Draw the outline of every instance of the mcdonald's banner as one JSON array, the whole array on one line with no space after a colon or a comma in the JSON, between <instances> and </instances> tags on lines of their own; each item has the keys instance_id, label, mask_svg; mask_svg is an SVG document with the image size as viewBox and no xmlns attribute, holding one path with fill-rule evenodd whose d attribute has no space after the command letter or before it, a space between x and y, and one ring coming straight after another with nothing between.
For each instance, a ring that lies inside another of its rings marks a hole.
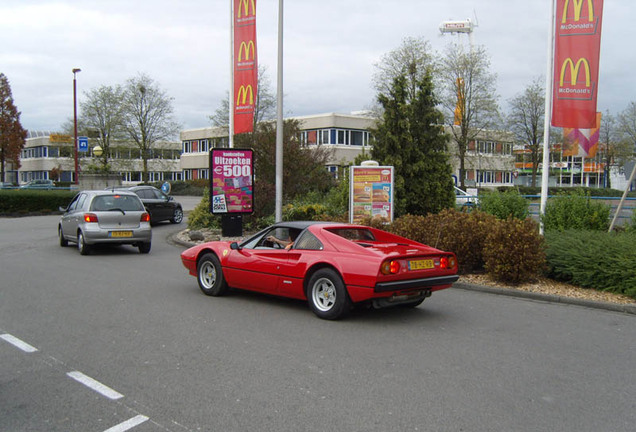
<instances>
[{"instance_id":1,"label":"mcdonald's banner","mask_svg":"<svg viewBox=\"0 0 636 432\"><path fill-rule=\"evenodd\" d=\"M597 153L599 142L602 113L596 113L596 123L594 128L588 129L564 128L563 131L563 156L572 156L593 158Z\"/></svg>"},{"instance_id":2,"label":"mcdonald's banner","mask_svg":"<svg viewBox=\"0 0 636 432\"><path fill-rule=\"evenodd\" d=\"M234 95L233 107L234 113L234 133L238 134L253 131L253 122L257 93L258 72L256 30L256 0L233 0L233 7L234 63L233 67Z\"/></svg>"},{"instance_id":3,"label":"mcdonald's banner","mask_svg":"<svg viewBox=\"0 0 636 432\"><path fill-rule=\"evenodd\" d=\"M555 45L552 125L557 127L590 129L595 127L596 121L600 48L603 4L603 0L557 0L555 39Z\"/></svg>"}]
</instances>

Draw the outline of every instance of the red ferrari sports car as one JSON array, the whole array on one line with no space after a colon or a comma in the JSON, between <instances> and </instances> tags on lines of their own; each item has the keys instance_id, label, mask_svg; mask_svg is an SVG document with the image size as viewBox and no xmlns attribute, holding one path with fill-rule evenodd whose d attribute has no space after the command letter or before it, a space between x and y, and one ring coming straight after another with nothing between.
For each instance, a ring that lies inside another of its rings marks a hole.
<instances>
[{"instance_id":1,"label":"red ferrari sports car","mask_svg":"<svg viewBox=\"0 0 636 432\"><path fill-rule=\"evenodd\" d=\"M181 254L182 263L192 275L197 277L200 289L208 296L221 296L229 287L260 292L298 299L307 300L312 311L319 317L325 319L337 319L345 315L353 304L370 303L376 308L401 305L415 308L435 291L448 288L457 280L458 265L455 255L381 230L365 226L327 222L286 222L273 225L241 243L219 241L206 243L189 248Z\"/></svg>"}]
</instances>

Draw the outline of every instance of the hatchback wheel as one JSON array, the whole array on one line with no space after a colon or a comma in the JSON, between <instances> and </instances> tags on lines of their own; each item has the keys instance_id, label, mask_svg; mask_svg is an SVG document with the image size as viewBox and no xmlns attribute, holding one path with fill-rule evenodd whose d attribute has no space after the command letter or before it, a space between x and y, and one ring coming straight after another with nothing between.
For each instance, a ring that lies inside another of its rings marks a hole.
<instances>
[{"instance_id":1,"label":"hatchback wheel","mask_svg":"<svg viewBox=\"0 0 636 432\"><path fill-rule=\"evenodd\" d=\"M139 243L138 246L139 252L142 254L147 254L150 252L151 248L151 242L142 242L144 243Z\"/></svg>"},{"instance_id":2,"label":"hatchback wheel","mask_svg":"<svg viewBox=\"0 0 636 432\"><path fill-rule=\"evenodd\" d=\"M58 229L59 243L61 247L66 247L68 246L68 242L64 237L64 236L61 225L60 227L59 225Z\"/></svg>"},{"instance_id":3,"label":"hatchback wheel","mask_svg":"<svg viewBox=\"0 0 636 432\"><path fill-rule=\"evenodd\" d=\"M207 253L200 258L197 265L197 278L199 286L203 293L210 296L220 296L226 293L228 289L226 282L224 278L221 265L215 254Z\"/></svg>"},{"instance_id":4,"label":"hatchback wheel","mask_svg":"<svg viewBox=\"0 0 636 432\"><path fill-rule=\"evenodd\" d=\"M349 311L351 303L343 281L336 271L326 268L319 270L313 274L309 280L307 287L307 298L311 309L319 318L333 320L341 318L346 315Z\"/></svg>"},{"instance_id":5,"label":"hatchback wheel","mask_svg":"<svg viewBox=\"0 0 636 432\"><path fill-rule=\"evenodd\" d=\"M80 230L78 233L78 242L77 240L78 249L81 255L88 255L90 251L90 246L86 244L83 233Z\"/></svg>"},{"instance_id":6,"label":"hatchback wheel","mask_svg":"<svg viewBox=\"0 0 636 432\"><path fill-rule=\"evenodd\" d=\"M183 212L182 208L179 207L174 210L174 211L172 219L170 219L170 222L174 224L178 224L182 222L183 218Z\"/></svg>"}]
</instances>

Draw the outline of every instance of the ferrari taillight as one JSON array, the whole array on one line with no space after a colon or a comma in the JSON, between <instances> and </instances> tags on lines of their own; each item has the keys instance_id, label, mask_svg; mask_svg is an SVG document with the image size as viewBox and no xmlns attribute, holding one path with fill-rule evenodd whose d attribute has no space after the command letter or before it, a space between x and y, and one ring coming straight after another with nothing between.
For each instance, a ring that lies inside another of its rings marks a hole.
<instances>
[{"instance_id":1,"label":"ferrari taillight","mask_svg":"<svg viewBox=\"0 0 636 432\"><path fill-rule=\"evenodd\" d=\"M88 223L97 223L98 221L97 215L93 213L85 213L84 216L84 221Z\"/></svg>"},{"instance_id":2,"label":"ferrari taillight","mask_svg":"<svg viewBox=\"0 0 636 432\"><path fill-rule=\"evenodd\" d=\"M141 215L141 217L140 221L143 222L150 222L150 217L149 213L145 212Z\"/></svg>"},{"instance_id":3,"label":"ferrari taillight","mask_svg":"<svg viewBox=\"0 0 636 432\"><path fill-rule=\"evenodd\" d=\"M452 269L456 267L457 263L456 258L453 256L445 256L440 258L439 263L439 267L442 269Z\"/></svg>"},{"instance_id":4,"label":"ferrari taillight","mask_svg":"<svg viewBox=\"0 0 636 432\"><path fill-rule=\"evenodd\" d=\"M400 262L395 260L391 260L393 261L386 261L382 264L381 268L381 272L386 275L392 274L396 274L399 272L400 268Z\"/></svg>"}]
</instances>

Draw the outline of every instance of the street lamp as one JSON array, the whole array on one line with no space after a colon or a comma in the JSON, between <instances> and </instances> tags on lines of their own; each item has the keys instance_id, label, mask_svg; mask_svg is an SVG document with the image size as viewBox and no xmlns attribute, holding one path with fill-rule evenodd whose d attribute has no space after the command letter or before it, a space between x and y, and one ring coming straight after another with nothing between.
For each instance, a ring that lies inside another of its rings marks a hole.
<instances>
[{"instance_id":1,"label":"street lamp","mask_svg":"<svg viewBox=\"0 0 636 432\"><path fill-rule=\"evenodd\" d=\"M73 75L73 89L74 111L74 158L75 180L75 184L79 184L79 174L78 151L78 145L77 122L77 107L76 84L76 74L82 70L78 68L72 69Z\"/></svg>"},{"instance_id":2,"label":"street lamp","mask_svg":"<svg viewBox=\"0 0 636 432\"><path fill-rule=\"evenodd\" d=\"M93 154L94 156L99 158L100 157L103 155L103 150L101 146L97 145L98 146L93 147Z\"/></svg>"}]
</instances>

